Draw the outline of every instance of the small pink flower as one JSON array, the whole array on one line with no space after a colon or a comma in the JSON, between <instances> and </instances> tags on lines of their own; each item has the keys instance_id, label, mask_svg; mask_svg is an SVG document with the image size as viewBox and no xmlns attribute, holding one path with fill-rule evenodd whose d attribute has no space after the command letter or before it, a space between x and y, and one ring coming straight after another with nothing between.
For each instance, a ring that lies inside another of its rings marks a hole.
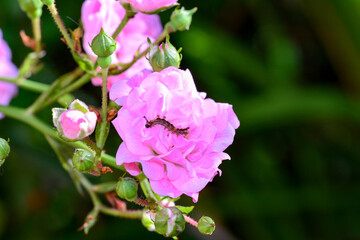
<instances>
[{"instance_id":1,"label":"small pink flower","mask_svg":"<svg viewBox=\"0 0 360 240\"><path fill-rule=\"evenodd\" d=\"M128 63L132 61L135 55L138 50L143 51L148 47L147 38L149 38L153 41L160 36L162 29L160 18L156 15L146 15L138 12L127 24L115 40L117 43L117 48L112 57L112 63ZM94 37L98 34L101 27L110 36L114 33L125 15L126 11L121 5L119 1L113 0L86 0L82 6L82 19L84 30L83 46L86 52L95 59L96 58L89 45ZM135 65L122 74L109 77L108 90L112 85L112 84L122 79L131 77L138 72L144 69L151 69L150 63L144 57ZM95 85L101 85L102 80L99 78L94 78L92 82Z\"/></svg>"},{"instance_id":2,"label":"small pink flower","mask_svg":"<svg viewBox=\"0 0 360 240\"><path fill-rule=\"evenodd\" d=\"M240 123L233 110L231 105L224 103L217 103L211 99L205 97L206 93L198 93L191 74L188 70L184 71L173 67L169 67L159 72L150 73L149 71L144 71L131 79L118 82L110 89L110 98L122 106L116 118L112 122L123 141L118 150L116 157L117 164L123 164L130 174L135 175L141 173L138 164L141 164L142 170L149 179L153 190L160 195L175 198L183 194L190 196L197 202L199 192L207 185L220 170L218 168L222 161L230 158L224 151L233 141L236 129ZM184 130L176 132L171 126Z\"/></svg>"},{"instance_id":3,"label":"small pink flower","mask_svg":"<svg viewBox=\"0 0 360 240\"><path fill-rule=\"evenodd\" d=\"M150 13L162 8L171 6L178 2L176 1L178 0L121 0L124 2L129 3L138 11L143 12Z\"/></svg>"},{"instance_id":4,"label":"small pink flower","mask_svg":"<svg viewBox=\"0 0 360 240\"><path fill-rule=\"evenodd\" d=\"M95 129L96 123L97 118L94 112L83 113L82 111L74 109L70 109L62 113L59 118L57 127L60 134L66 138L70 140L79 140L85 137L90 135Z\"/></svg>"},{"instance_id":5,"label":"small pink flower","mask_svg":"<svg viewBox=\"0 0 360 240\"><path fill-rule=\"evenodd\" d=\"M11 61L11 51L9 47L5 41L3 39L2 32L0 28L0 76L3 77L7 77L12 78L17 76L18 71L16 67ZM0 105L8 105L13 97L17 94L18 89L16 85L11 83L0 81ZM4 117L0 112L0 119Z\"/></svg>"},{"instance_id":6,"label":"small pink flower","mask_svg":"<svg viewBox=\"0 0 360 240\"><path fill-rule=\"evenodd\" d=\"M97 117L94 112L90 112L87 105L83 102L77 99L76 98L69 106L68 110L61 108L52 108L53 116L53 122L58 131L60 135L69 140L80 140L92 134L96 126Z\"/></svg>"}]
</instances>

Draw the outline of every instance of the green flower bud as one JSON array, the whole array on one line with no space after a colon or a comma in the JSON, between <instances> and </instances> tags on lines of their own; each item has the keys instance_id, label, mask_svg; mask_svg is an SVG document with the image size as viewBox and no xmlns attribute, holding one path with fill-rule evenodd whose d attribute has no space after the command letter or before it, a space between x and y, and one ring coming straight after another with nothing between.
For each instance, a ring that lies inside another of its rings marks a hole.
<instances>
[{"instance_id":1,"label":"green flower bud","mask_svg":"<svg viewBox=\"0 0 360 240\"><path fill-rule=\"evenodd\" d=\"M54 2L54 0L42 0L43 4L48 5L46 6L53 4Z\"/></svg>"},{"instance_id":2,"label":"green flower bud","mask_svg":"<svg viewBox=\"0 0 360 240\"><path fill-rule=\"evenodd\" d=\"M95 166L95 159L94 155L90 151L82 149L76 149L73 157L72 161L74 168L75 168L81 172L86 173L91 173L91 172Z\"/></svg>"},{"instance_id":3,"label":"green flower bud","mask_svg":"<svg viewBox=\"0 0 360 240\"><path fill-rule=\"evenodd\" d=\"M202 216L198 222L198 229L200 233L208 235L211 235L215 229L215 222L210 217L206 216Z\"/></svg>"},{"instance_id":4,"label":"green flower bud","mask_svg":"<svg viewBox=\"0 0 360 240\"><path fill-rule=\"evenodd\" d=\"M20 7L24 12L26 12L29 18L36 18L41 16L42 14L42 9L43 3L39 0L18 0Z\"/></svg>"},{"instance_id":5,"label":"green flower bud","mask_svg":"<svg viewBox=\"0 0 360 240\"><path fill-rule=\"evenodd\" d=\"M159 72L164 69L171 66L178 68L179 68L182 57L180 54L181 48L178 50L171 44L169 40L169 36L166 37L166 41L165 45L163 42L156 51L153 46L149 39L148 40L150 47L149 57L149 61L154 71Z\"/></svg>"},{"instance_id":6,"label":"green flower bud","mask_svg":"<svg viewBox=\"0 0 360 240\"><path fill-rule=\"evenodd\" d=\"M118 182L116 187L116 191L119 197L128 201L135 201L137 198L138 185L136 181L132 178L127 177L125 178L121 178Z\"/></svg>"},{"instance_id":7,"label":"green flower bud","mask_svg":"<svg viewBox=\"0 0 360 240\"><path fill-rule=\"evenodd\" d=\"M169 25L167 26L170 27L174 32L176 31L180 31L189 30L189 28L191 24L192 19L192 15L197 11L197 8L196 7L190 10L185 10L184 6L180 9L178 9L174 10L171 16L170 20L171 20Z\"/></svg>"},{"instance_id":8,"label":"green flower bud","mask_svg":"<svg viewBox=\"0 0 360 240\"><path fill-rule=\"evenodd\" d=\"M96 35L92 41L91 46L92 51L99 57L108 57L112 55L116 49L116 43L111 37L106 34L102 28L101 29L98 35Z\"/></svg>"},{"instance_id":9,"label":"green flower bud","mask_svg":"<svg viewBox=\"0 0 360 240\"><path fill-rule=\"evenodd\" d=\"M169 208L164 208L160 211L156 213L155 220L155 230L160 234L161 234L166 237L173 237L179 235L185 228L185 220L183 216L181 211L175 207L167 207Z\"/></svg>"},{"instance_id":10,"label":"green flower bud","mask_svg":"<svg viewBox=\"0 0 360 240\"><path fill-rule=\"evenodd\" d=\"M10 151L10 147L8 143L9 142L1 138L0 139L0 167L2 166L5 161L5 160L8 155Z\"/></svg>"}]
</instances>

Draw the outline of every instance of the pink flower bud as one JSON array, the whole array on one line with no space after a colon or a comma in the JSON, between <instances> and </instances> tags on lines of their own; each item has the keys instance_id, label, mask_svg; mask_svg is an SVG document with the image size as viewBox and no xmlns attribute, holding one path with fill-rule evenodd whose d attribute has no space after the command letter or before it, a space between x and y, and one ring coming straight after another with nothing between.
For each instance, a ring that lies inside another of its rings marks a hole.
<instances>
[{"instance_id":1,"label":"pink flower bud","mask_svg":"<svg viewBox=\"0 0 360 240\"><path fill-rule=\"evenodd\" d=\"M70 140L79 140L84 138L90 135L94 130L96 125L97 115L93 112L89 112L85 113L79 110L73 109L64 111L57 120L56 126L60 134L64 137Z\"/></svg>"}]
</instances>

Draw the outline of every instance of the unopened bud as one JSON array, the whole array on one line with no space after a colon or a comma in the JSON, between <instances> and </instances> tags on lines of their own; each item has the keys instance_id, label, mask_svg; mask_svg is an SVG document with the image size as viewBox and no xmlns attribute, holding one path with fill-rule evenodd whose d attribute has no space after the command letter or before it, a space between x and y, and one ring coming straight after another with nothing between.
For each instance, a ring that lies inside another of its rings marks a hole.
<instances>
[{"instance_id":1,"label":"unopened bud","mask_svg":"<svg viewBox=\"0 0 360 240\"><path fill-rule=\"evenodd\" d=\"M97 117L94 112L90 112L86 104L79 100L74 100L69 106L68 110L61 108L52 108L53 116L53 121L54 125L57 129L60 135L66 139L74 141L76 140L80 140L92 134L94 130L96 125Z\"/></svg>"},{"instance_id":2,"label":"unopened bud","mask_svg":"<svg viewBox=\"0 0 360 240\"><path fill-rule=\"evenodd\" d=\"M185 10L184 6L180 9L178 9L174 10L172 14L170 20L171 18L170 24L166 27L170 27L174 32L176 31L180 31L189 30L192 20L192 16L197 10L197 8L196 7L190 10Z\"/></svg>"},{"instance_id":3,"label":"unopened bud","mask_svg":"<svg viewBox=\"0 0 360 240\"><path fill-rule=\"evenodd\" d=\"M37 18L41 16L42 14L42 10L43 2L42 4L41 0L18 0L20 7L24 12L26 12L29 18Z\"/></svg>"},{"instance_id":4,"label":"unopened bud","mask_svg":"<svg viewBox=\"0 0 360 240\"><path fill-rule=\"evenodd\" d=\"M179 235L185 228L185 220L183 216L181 211L175 207L167 207L156 213L155 220L155 230L160 234L161 234L166 237L173 237Z\"/></svg>"},{"instance_id":5,"label":"unopened bud","mask_svg":"<svg viewBox=\"0 0 360 240\"><path fill-rule=\"evenodd\" d=\"M90 173L91 171L95 166L95 159L94 155L90 151L82 149L76 149L72 160L73 166L79 171L85 173Z\"/></svg>"},{"instance_id":6,"label":"unopened bud","mask_svg":"<svg viewBox=\"0 0 360 240\"><path fill-rule=\"evenodd\" d=\"M8 155L10 151L10 147L8 143L9 142L4 139L0 138L0 167L2 166L5 161L5 160Z\"/></svg>"},{"instance_id":7,"label":"unopened bud","mask_svg":"<svg viewBox=\"0 0 360 240\"><path fill-rule=\"evenodd\" d=\"M198 222L198 229L200 233L208 235L211 235L215 229L215 223L211 218L207 216L202 216Z\"/></svg>"},{"instance_id":8,"label":"unopened bud","mask_svg":"<svg viewBox=\"0 0 360 240\"><path fill-rule=\"evenodd\" d=\"M127 177L125 178L121 178L118 182L116 187L116 191L119 197L128 201L135 201L137 198L138 185L136 181L132 178Z\"/></svg>"},{"instance_id":9,"label":"unopened bud","mask_svg":"<svg viewBox=\"0 0 360 240\"><path fill-rule=\"evenodd\" d=\"M114 52L116 49L116 43L111 37L106 34L102 28L101 29L98 35L96 35L92 41L91 46L92 51L98 56L98 60L97 61L100 67L105 68L109 67L111 63L111 59L110 57Z\"/></svg>"},{"instance_id":10,"label":"unopened bud","mask_svg":"<svg viewBox=\"0 0 360 240\"><path fill-rule=\"evenodd\" d=\"M165 44L163 43L155 50L153 45L152 44L148 38L148 40L150 47L149 57L149 61L154 71L159 72L164 69L171 66L178 68L179 68L182 57L180 54L181 48L178 50L171 44L169 40L169 36L167 36Z\"/></svg>"}]
</instances>

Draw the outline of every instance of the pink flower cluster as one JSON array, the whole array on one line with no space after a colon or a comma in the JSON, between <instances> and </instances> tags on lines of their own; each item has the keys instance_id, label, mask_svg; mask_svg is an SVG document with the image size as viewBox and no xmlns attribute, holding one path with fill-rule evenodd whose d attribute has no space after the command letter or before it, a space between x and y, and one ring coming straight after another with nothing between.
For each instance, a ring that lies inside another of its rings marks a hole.
<instances>
[{"instance_id":1,"label":"pink flower cluster","mask_svg":"<svg viewBox=\"0 0 360 240\"><path fill-rule=\"evenodd\" d=\"M110 98L122 106L117 117L112 122L123 141L118 150L116 157L117 164L123 164L130 174L135 175L140 173L139 163L141 164L142 170L149 179L154 192L160 195L175 198L183 194L191 196L196 203L199 192L207 185L220 170L218 168L222 161L230 158L224 151L233 141L235 129L239 127L240 123L233 110L231 105L224 103L217 103L211 99L205 97L206 93L198 93L191 74L189 70L184 71L173 67L169 67L159 72L150 73L149 71L144 71L130 79L118 82L110 89Z\"/></svg>"},{"instance_id":2,"label":"pink flower cluster","mask_svg":"<svg viewBox=\"0 0 360 240\"><path fill-rule=\"evenodd\" d=\"M128 63L132 61L135 55L138 50L142 51L148 47L147 38L150 38L152 41L161 35L162 29L160 18L156 15L146 15L141 13L137 13L134 18L130 19L124 28L115 40L117 44L117 48L112 57L112 63ZM115 32L121 21L124 18L126 11L122 6L119 1L113 0L87 0L83 3L82 10L82 19L84 30L83 46L87 54L96 58L89 45L94 37L98 34L101 28L110 36ZM144 56L129 69L120 75L112 76L108 77L108 90L117 81L131 77L144 69L152 69L149 63ZM102 81L101 78L94 78L92 81L94 85L101 85Z\"/></svg>"},{"instance_id":3,"label":"pink flower cluster","mask_svg":"<svg viewBox=\"0 0 360 240\"><path fill-rule=\"evenodd\" d=\"M122 0L123 2L130 3L133 7L135 9L138 11L148 13L153 12L157 10L162 8L167 7L174 5L177 1L178 0Z\"/></svg>"},{"instance_id":4,"label":"pink flower cluster","mask_svg":"<svg viewBox=\"0 0 360 240\"><path fill-rule=\"evenodd\" d=\"M3 39L2 32L0 28L0 76L3 77L7 77L12 78L17 76L18 71L16 67L11 61L11 51L9 47L5 41ZM0 81L0 105L8 105L13 97L17 94L18 89L16 85L9 83ZM4 117L0 112L0 119Z\"/></svg>"}]
</instances>

